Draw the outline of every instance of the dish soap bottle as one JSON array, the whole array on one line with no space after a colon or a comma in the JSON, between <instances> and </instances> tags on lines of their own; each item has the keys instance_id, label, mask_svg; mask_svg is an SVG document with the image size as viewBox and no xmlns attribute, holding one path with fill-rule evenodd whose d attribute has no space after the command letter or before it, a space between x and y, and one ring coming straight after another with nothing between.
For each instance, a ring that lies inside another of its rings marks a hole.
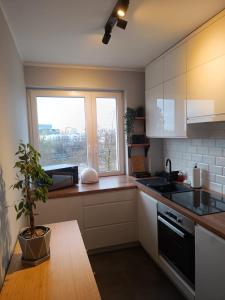
<instances>
[{"instance_id":1,"label":"dish soap bottle","mask_svg":"<svg viewBox=\"0 0 225 300\"><path fill-rule=\"evenodd\" d=\"M200 171L200 167L199 169L196 163L193 169L192 176L192 187L195 188L201 188L201 184Z\"/></svg>"}]
</instances>

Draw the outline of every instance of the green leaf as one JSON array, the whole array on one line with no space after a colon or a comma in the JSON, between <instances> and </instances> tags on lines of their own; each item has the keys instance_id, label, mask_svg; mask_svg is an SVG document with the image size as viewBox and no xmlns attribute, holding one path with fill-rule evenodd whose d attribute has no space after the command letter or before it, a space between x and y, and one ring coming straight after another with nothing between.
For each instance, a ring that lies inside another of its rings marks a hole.
<instances>
[{"instance_id":1,"label":"green leaf","mask_svg":"<svg viewBox=\"0 0 225 300\"><path fill-rule=\"evenodd\" d=\"M20 211L17 215L17 221L22 215L23 211Z\"/></svg>"},{"instance_id":2,"label":"green leaf","mask_svg":"<svg viewBox=\"0 0 225 300\"><path fill-rule=\"evenodd\" d=\"M23 209L24 205L23 201L22 200L19 204L18 209L19 211Z\"/></svg>"}]
</instances>

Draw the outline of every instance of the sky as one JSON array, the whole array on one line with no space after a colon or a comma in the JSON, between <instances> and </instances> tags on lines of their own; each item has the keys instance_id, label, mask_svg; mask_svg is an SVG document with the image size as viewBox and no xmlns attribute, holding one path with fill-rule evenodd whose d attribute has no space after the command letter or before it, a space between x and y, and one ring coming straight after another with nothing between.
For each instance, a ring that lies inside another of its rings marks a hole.
<instances>
[{"instance_id":1,"label":"sky","mask_svg":"<svg viewBox=\"0 0 225 300\"><path fill-rule=\"evenodd\" d=\"M77 128L79 132L85 131L85 98L73 98L69 97L65 98L61 97L37 97L38 124L50 124L56 129L64 129L68 127ZM116 102L114 98L96 98L97 106L97 112L98 124L101 128L105 128L109 129L116 127L116 117L115 110Z\"/></svg>"}]
</instances>

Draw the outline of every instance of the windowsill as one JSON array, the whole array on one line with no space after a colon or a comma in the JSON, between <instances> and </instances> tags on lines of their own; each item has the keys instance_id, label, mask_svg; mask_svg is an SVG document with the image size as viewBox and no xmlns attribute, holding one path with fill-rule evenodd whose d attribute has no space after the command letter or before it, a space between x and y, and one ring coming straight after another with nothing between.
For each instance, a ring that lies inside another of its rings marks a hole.
<instances>
[{"instance_id":1,"label":"windowsill","mask_svg":"<svg viewBox=\"0 0 225 300\"><path fill-rule=\"evenodd\" d=\"M62 198L75 196L79 196L85 194L89 194L101 192L111 191L116 190L133 189L137 188L134 180L132 177L125 175L120 175L118 176L113 176L101 177L99 178L99 182L94 184L83 184L79 183L79 184L73 187L69 187L64 189L57 190L49 192L49 199Z\"/></svg>"}]
</instances>

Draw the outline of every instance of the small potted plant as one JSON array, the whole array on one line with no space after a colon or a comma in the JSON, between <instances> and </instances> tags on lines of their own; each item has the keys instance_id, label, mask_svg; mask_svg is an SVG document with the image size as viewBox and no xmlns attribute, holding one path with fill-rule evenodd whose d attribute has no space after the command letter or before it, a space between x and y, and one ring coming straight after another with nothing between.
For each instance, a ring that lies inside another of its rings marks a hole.
<instances>
[{"instance_id":1,"label":"small potted plant","mask_svg":"<svg viewBox=\"0 0 225 300\"><path fill-rule=\"evenodd\" d=\"M41 226L35 226L34 213L34 209L36 209L36 202L41 201L46 202L48 197L48 187L52 182L50 177L44 171L39 163L40 155L30 144L19 143L18 151L14 154L19 158L14 167L19 170L16 176L17 182L11 187L21 191L21 197L18 204L14 206L17 213L17 220L23 215L28 216L29 222L29 226L24 229L19 233L18 238L22 251L22 258L23 262L31 265L35 265L43 261L49 257L50 253L50 239L51 231L49 227Z\"/></svg>"}]
</instances>

